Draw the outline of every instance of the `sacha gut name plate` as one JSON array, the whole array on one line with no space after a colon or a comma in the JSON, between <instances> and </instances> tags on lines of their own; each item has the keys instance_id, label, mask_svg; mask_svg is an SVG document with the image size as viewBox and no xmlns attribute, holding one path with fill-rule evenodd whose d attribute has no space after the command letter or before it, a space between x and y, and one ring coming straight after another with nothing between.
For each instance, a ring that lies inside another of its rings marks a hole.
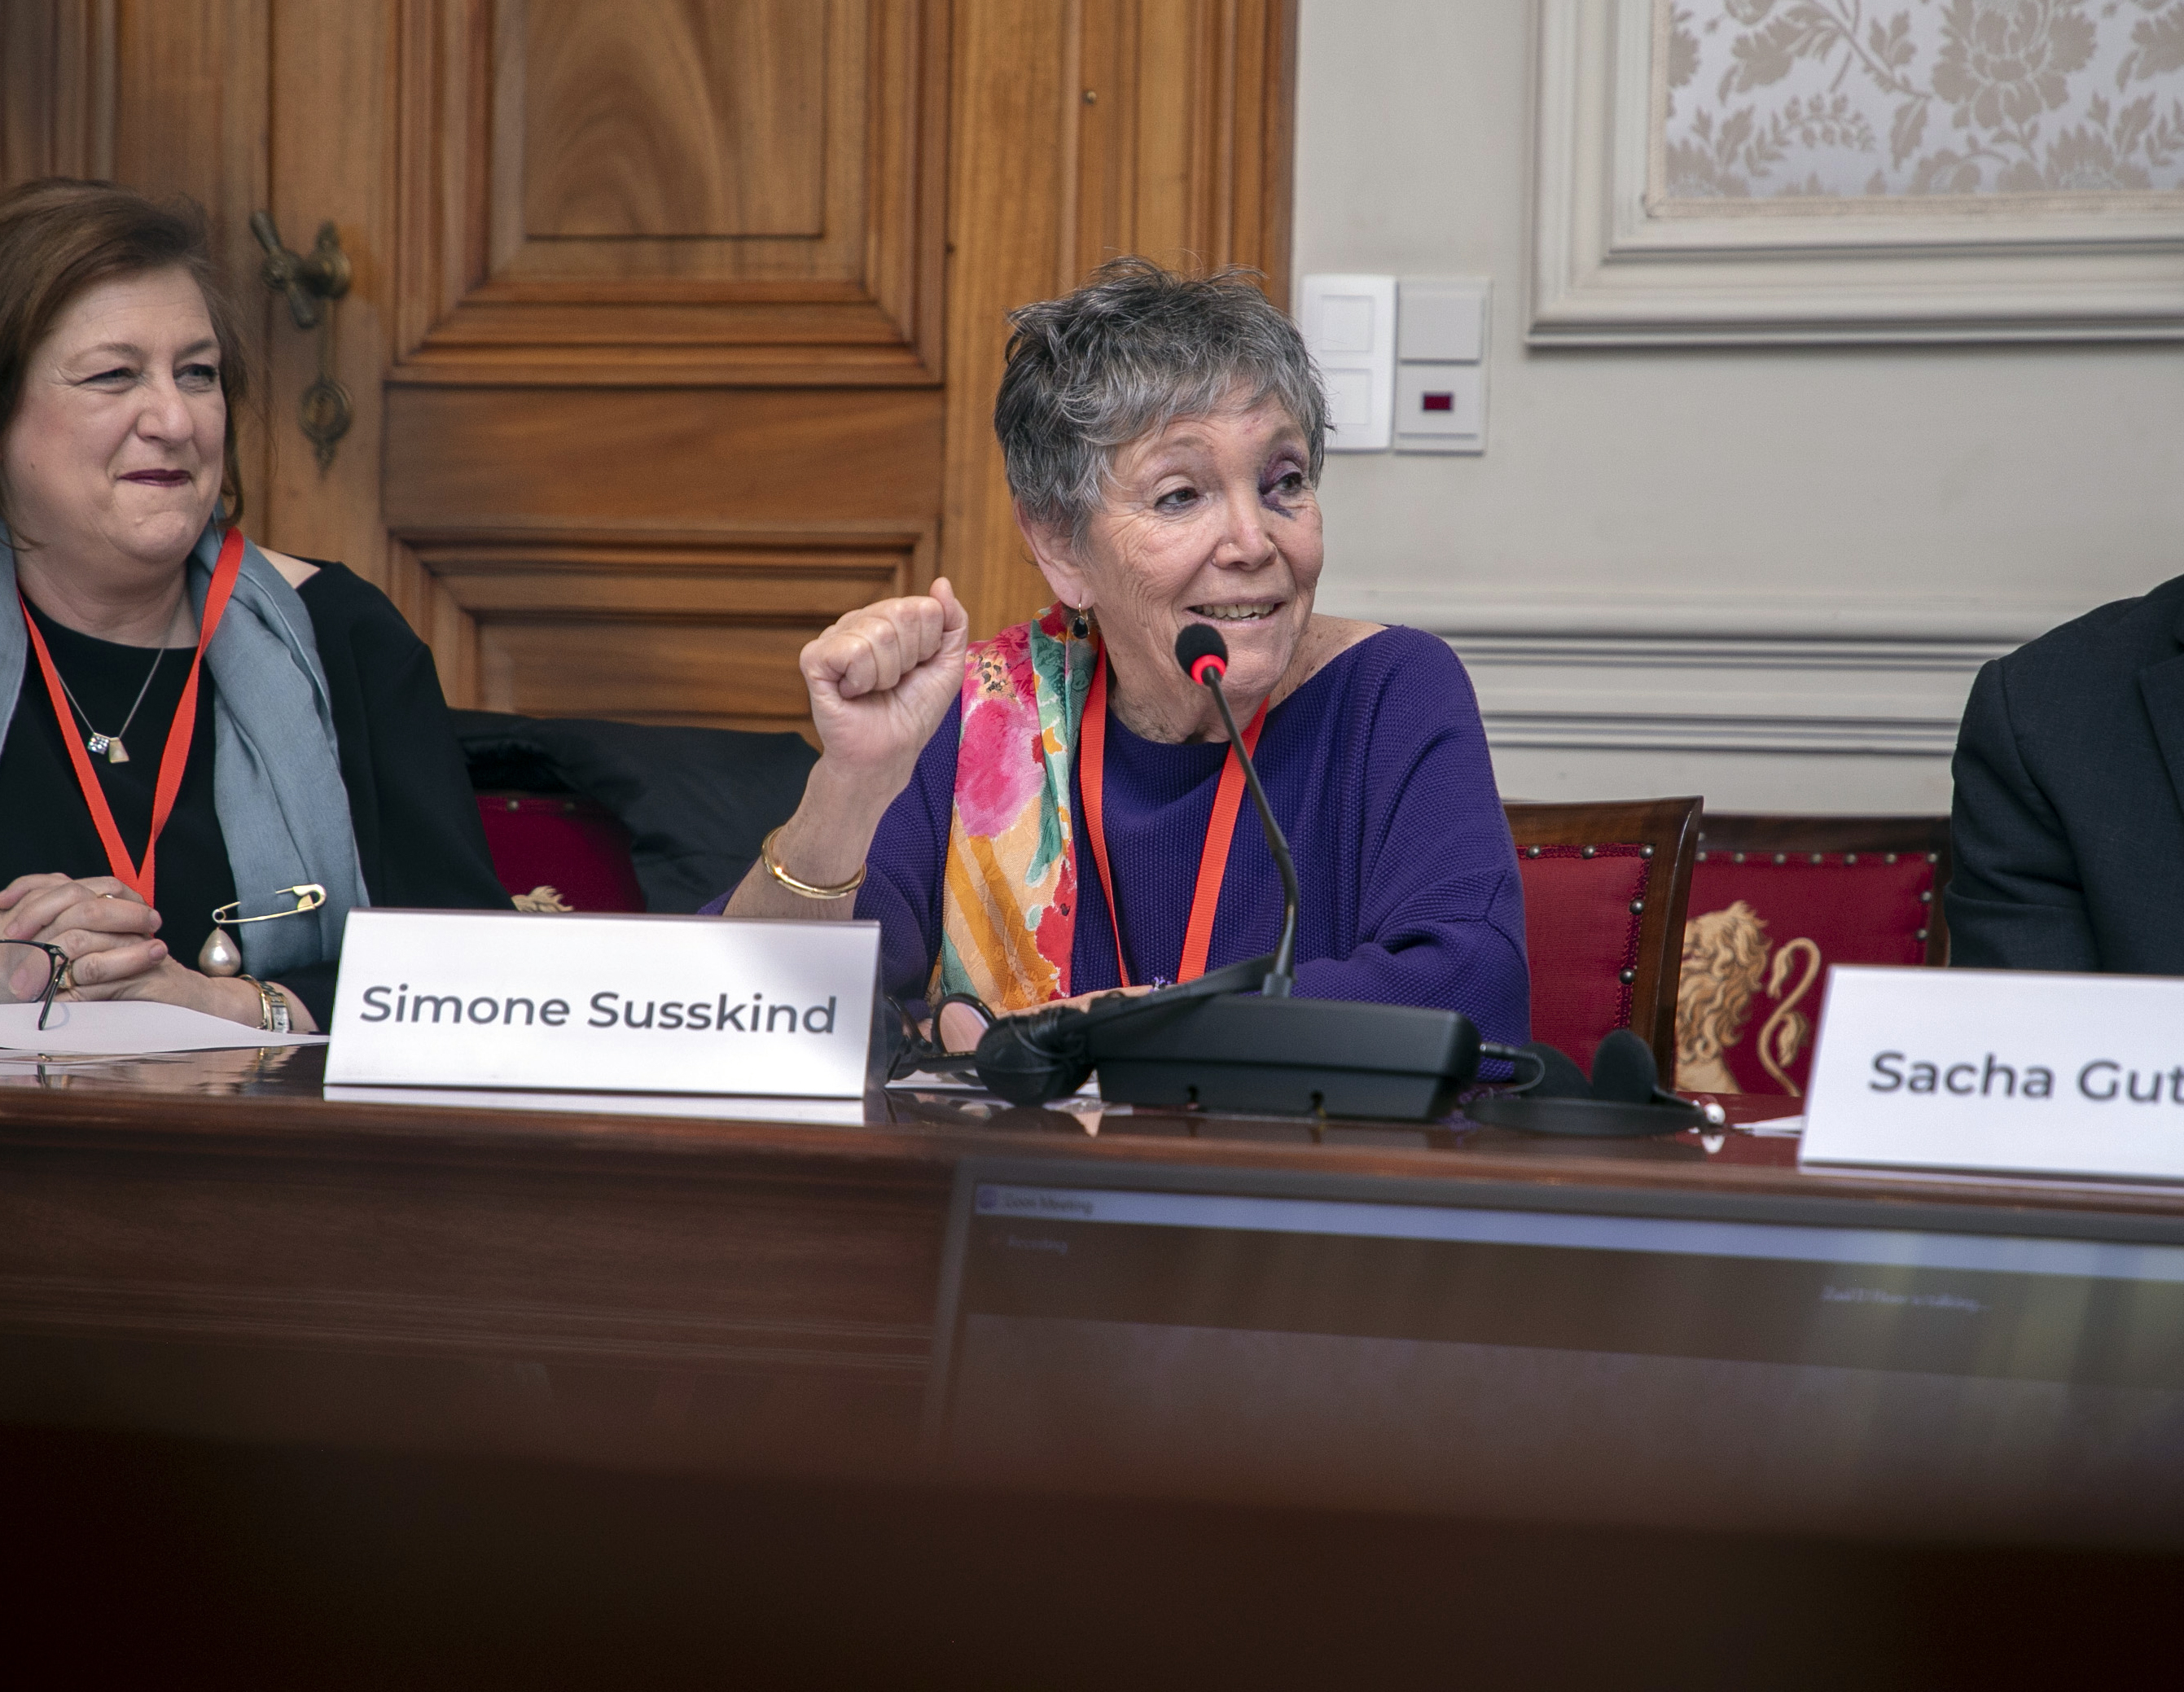
<instances>
[{"instance_id":1,"label":"sacha gut name plate","mask_svg":"<svg viewBox=\"0 0 2184 1692\"><path fill-rule=\"evenodd\" d=\"M326 1066L328 1084L376 1084L850 1098L863 1092L877 975L879 927L870 921L800 922L705 917L370 910L354 910L348 919Z\"/></svg>"},{"instance_id":2,"label":"sacha gut name plate","mask_svg":"<svg viewBox=\"0 0 2184 1692\"><path fill-rule=\"evenodd\" d=\"M1837 966L1830 976L1800 1151L1801 1163L2162 1181L2184 1181L2184 979L1945 969Z\"/></svg>"}]
</instances>

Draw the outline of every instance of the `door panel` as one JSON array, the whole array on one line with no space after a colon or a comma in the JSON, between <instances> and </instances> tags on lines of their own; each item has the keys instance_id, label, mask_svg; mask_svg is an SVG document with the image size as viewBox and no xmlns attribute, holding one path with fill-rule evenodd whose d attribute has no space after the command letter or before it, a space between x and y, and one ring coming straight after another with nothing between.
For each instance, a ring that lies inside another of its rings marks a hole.
<instances>
[{"instance_id":1,"label":"door panel","mask_svg":"<svg viewBox=\"0 0 2184 1692\"><path fill-rule=\"evenodd\" d=\"M945 147L946 6L937 0L654 0L605 7L577 0L451 0L410 8L400 108L405 245L396 382L624 382L634 354L647 383L939 384L932 357L944 225L938 164Z\"/></svg>"},{"instance_id":2,"label":"door panel","mask_svg":"<svg viewBox=\"0 0 2184 1692\"><path fill-rule=\"evenodd\" d=\"M828 94L851 142L860 118L863 17L854 4L833 8L850 39L829 41L829 6L818 0L766 0L723 13L671 0L624 0L607 9L589 0L532 0L501 8L498 106L521 122L512 147L494 151L495 270L511 271L529 261L548 273L595 257L626 273L637 248L649 248L670 270L740 264L727 241L773 237L819 242L826 234ZM526 255L526 243L561 249ZM857 203L861 184L843 184ZM564 247L589 238L594 248Z\"/></svg>"},{"instance_id":3,"label":"door panel","mask_svg":"<svg viewBox=\"0 0 2184 1692\"><path fill-rule=\"evenodd\" d=\"M488 532L557 520L765 521L794 528L848 519L928 520L938 498L942 399L933 391L535 389L435 387L394 389L388 398L387 520L398 534L468 529Z\"/></svg>"},{"instance_id":4,"label":"door panel","mask_svg":"<svg viewBox=\"0 0 2184 1692\"><path fill-rule=\"evenodd\" d=\"M248 313L259 398L244 420L250 532L288 552L341 559L385 587L432 645L452 701L532 712L778 726L805 722L796 648L845 609L951 574L983 634L1045 598L1016 535L989 418L1011 308L1066 289L1112 251L1262 269L1277 298L1286 284L1290 0L8 0L0 6L0 176L98 172L203 201ZM298 251L332 220L356 273L330 340L298 330L260 284L248 214L264 207ZM297 401L325 362L354 399L355 423L324 466L298 432Z\"/></svg>"},{"instance_id":5,"label":"door panel","mask_svg":"<svg viewBox=\"0 0 2184 1692\"><path fill-rule=\"evenodd\" d=\"M946 6L918 0L660 0L606 8L575 0L473 0L409 9L398 103L404 260L398 282L398 348L387 374L384 498L396 598L431 635L451 696L493 709L787 727L807 721L795 651L842 610L931 580L939 501L943 394L933 352L944 224L935 162L945 151Z\"/></svg>"}]
</instances>

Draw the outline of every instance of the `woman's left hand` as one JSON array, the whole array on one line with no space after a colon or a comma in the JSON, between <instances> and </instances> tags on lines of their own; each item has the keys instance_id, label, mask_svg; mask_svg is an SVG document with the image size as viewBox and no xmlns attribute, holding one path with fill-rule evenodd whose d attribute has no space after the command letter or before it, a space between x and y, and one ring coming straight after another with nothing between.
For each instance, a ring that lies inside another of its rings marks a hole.
<instances>
[{"instance_id":1,"label":"woman's left hand","mask_svg":"<svg viewBox=\"0 0 2184 1692\"><path fill-rule=\"evenodd\" d=\"M58 874L23 876L0 892L0 938L37 940L58 946L69 955L68 991L62 996L82 1000L142 999L170 1004L253 1027L259 1025L264 1011L258 988L248 980L209 977L173 958L155 934L163 920L131 888L111 877L76 880ZM307 1010L289 995L295 1030L308 1032L315 1027Z\"/></svg>"}]
</instances>

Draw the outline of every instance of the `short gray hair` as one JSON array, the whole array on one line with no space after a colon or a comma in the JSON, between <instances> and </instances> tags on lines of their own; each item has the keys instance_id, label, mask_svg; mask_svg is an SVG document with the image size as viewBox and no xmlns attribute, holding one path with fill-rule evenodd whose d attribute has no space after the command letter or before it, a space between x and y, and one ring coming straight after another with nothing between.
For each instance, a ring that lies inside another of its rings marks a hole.
<instances>
[{"instance_id":1,"label":"short gray hair","mask_svg":"<svg viewBox=\"0 0 2184 1692\"><path fill-rule=\"evenodd\" d=\"M1124 257L1101 264L1087 284L1064 298L1022 307L1008 317L1013 329L994 415L1011 492L1033 519L1078 532L1100 503L1116 451L1179 418L1208 415L1241 385L1254 404L1276 401L1306 435L1309 479L1316 486L1323 462L1327 406L1320 381L1298 329L1255 286L1256 273L1235 267L1202 278L1178 275L1142 258Z\"/></svg>"}]
</instances>

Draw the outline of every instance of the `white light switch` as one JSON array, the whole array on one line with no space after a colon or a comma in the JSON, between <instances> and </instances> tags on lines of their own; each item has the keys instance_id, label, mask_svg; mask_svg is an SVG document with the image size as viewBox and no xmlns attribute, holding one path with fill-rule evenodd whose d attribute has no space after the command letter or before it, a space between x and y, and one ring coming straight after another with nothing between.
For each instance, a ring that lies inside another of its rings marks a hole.
<instances>
[{"instance_id":1,"label":"white light switch","mask_svg":"<svg viewBox=\"0 0 2184 1692\"><path fill-rule=\"evenodd\" d=\"M1308 348L1320 368L1330 401L1329 452L1385 450L1390 444L1396 333L1395 277L1368 275L1318 275L1302 277L1300 287L1301 326Z\"/></svg>"},{"instance_id":2,"label":"white light switch","mask_svg":"<svg viewBox=\"0 0 2184 1692\"><path fill-rule=\"evenodd\" d=\"M1483 359L1485 304L1490 285L1485 280L1406 280L1400 284L1401 324L1398 357L1401 361L1476 363Z\"/></svg>"},{"instance_id":3,"label":"white light switch","mask_svg":"<svg viewBox=\"0 0 2184 1692\"><path fill-rule=\"evenodd\" d=\"M1394 442L1398 451L1479 454L1485 450L1485 355L1487 346L1487 309L1491 284L1485 279L1406 279L1400 286L1400 326L1396 380Z\"/></svg>"}]
</instances>

